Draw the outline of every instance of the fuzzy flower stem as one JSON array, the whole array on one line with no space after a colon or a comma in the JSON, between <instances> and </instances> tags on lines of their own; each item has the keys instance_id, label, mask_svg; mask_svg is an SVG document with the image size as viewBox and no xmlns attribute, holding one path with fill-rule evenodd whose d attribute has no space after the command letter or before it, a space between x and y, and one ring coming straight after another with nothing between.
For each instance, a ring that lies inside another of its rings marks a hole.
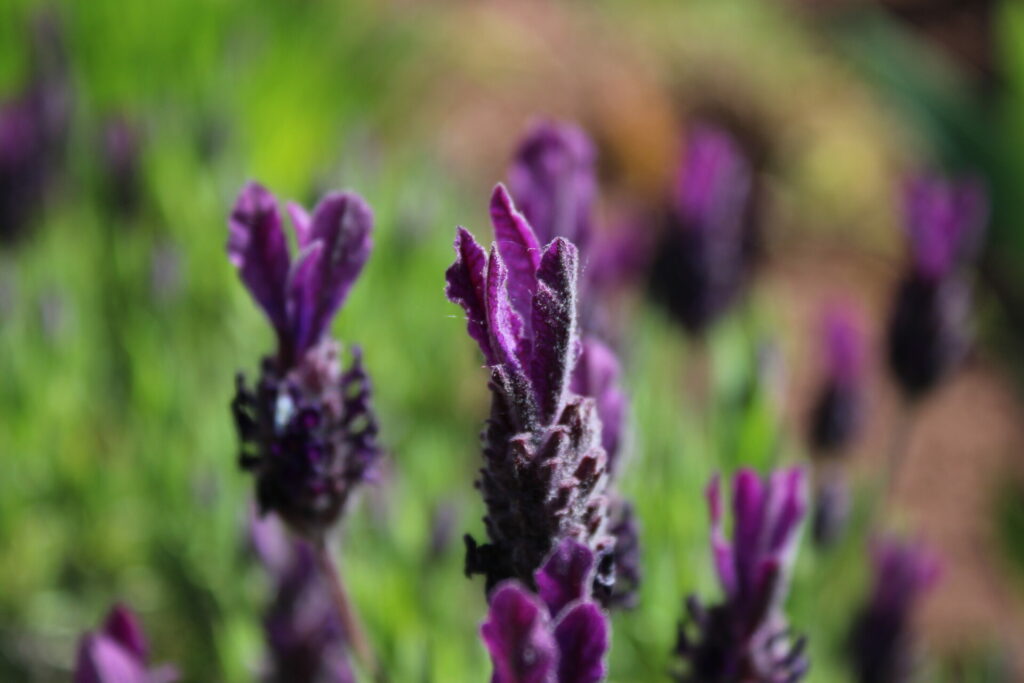
<instances>
[{"instance_id":1,"label":"fuzzy flower stem","mask_svg":"<svg viewBox=\"0 0 1024 683\"><path fill-rule=\"evenodd\" d=\"M348 641L357 660L372 680L382 683L387 680L380 668L372 648L349 597L339 570L325 539L321 537L313 544L318 564L330 588L332 598L338 611Z\"/></svg>"}]
</instances>

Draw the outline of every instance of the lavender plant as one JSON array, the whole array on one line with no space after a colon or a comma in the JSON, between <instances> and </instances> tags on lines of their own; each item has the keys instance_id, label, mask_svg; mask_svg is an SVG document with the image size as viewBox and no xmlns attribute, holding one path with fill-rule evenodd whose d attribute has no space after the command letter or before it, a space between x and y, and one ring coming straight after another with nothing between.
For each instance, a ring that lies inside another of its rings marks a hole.
<instances>
[{"instance_id":1,"label":"lavender plant","mask_svg":"<svg viewBox=\"0 0 1024 683\"><path fill-rule=\"evenodd\" d=\"M73 679L75 683L171 683L179 678L175 668L167 665L150 669L149 664L149 648L147 640L135 615L124 605L115 605L108 614L101 627L82 636L79 645Z\"/></svg>"},{"instance_id":2,"label":"lavender plant","mask_svg":"<svg viewBox=\"0 0 1024 683\"><path fill-rule=\"evenodd\" d=\"M514 579L500 583L493 592L487 619L480 630L493 664L492 683L594 683L603 679L606 672L604 657L609 647L610 627L607 617L589 596L596 567L594 554L587 546L566 537L558 544L535 575L536 592Z\"/></svg>"},{"instance_id":3,"label":"lavender plant","mask_svg":"<svg viewBox=\"0 0 1024 683\"><path fill-rule=\"evenodd\" d=\"M580 349L576 310L578 255L575 245L559 236L542 249L528 221L516 210L506 189L499 184L492 194L490 212L497 242L487 254L468 231L459 227L455 244L457 258L446 274L447 296L466 310L468 333L479 345L491 375L491 413L483 434L484 465L478 484L488 510L484 522L490 542L481 546L467 535L466 574L485 574L488 593L501 581L513 577L532 588L535 572L548 554L563 538L573 538L602 556L611 551L615 541L607 534L607 457L602 444L602 428L595 401L572 392L570 382Z\"/></svg>"},{"instance_id":4,"label":"lavender plant","mask_svg":"<svg viewBox=\"0 0 1024 683\"><path fill-rule=\"evenodd\" d=\"M677 680L690 683L787 683L799 680L806 674L809 664L804 654L805 639L791 637L783 609L791 567L797 547L800 527L806 511L804 472L796 467L774 472L763 481L753 470L740 470L733 479L733 541L726 540L722 524L722 506L717 476L712 482L707 493L712 525L712 550L716 570L725 595L721 604L706 609L694 595L686 603L687 619L680 624L676 652L682 663Z\"/></svg>"},{"instance_id":5,"label":"lavender plant","mask_svg":"<svg viewBox=\"0 0 1024 683\"><path fill-rule=\"evenodd\" d=\"M677 176L666 234L652 268L652 279L655 295L690 334L700 336L726 311L743 289L751 268L753 229L753 194L754 170L738 144L726 130L710 124L700 124L691 130Z\"/></svg>"},{"instance_id":6,"label":"lavender plant","mask_svg":"<svg viewBox=\"0 0 1024 683\"><path fill-rule=\"evenodd\" d=\"M275 198L259 184L251 183L242 190L230 218L228 252L246 287L267 315L277 335L277 351L264 359L258 384L252 389L240 374L232 407L242 447L240 465L257 476L257 498L262 512L274 511L295 531L317 542L339 518L353 489L367 477L378 456L376 419L371 406L371 390L358 347L353 349L351 365L342 371L340 345L328 336L330 324L370 255L372 212L362 199L351 193L332 193L323 198L310 217L299 205L289 204L299 254L292 260Z\"/></svg>"},{"instance_id":7,"label":"lavender plant","mask_svg":"<svg viewBox=\"0 0 1024 683\"><path fill-rule=\"evenodd\" d=\"M888 360L890 369L907 400L916 401L937 385L955 369L966 355L970 340L970 311L971 285L964 271L977 248L988 214L986 192L978 182L923 175L909 182L905 190L905 224L910 247L910 257L906 273L895 294L888 327Z\"/></svg>"},{"instance_id":8,"label":"lavender plant","mask_svg":"<svg viewBox=\"0 0 1024 683\"><path fill-rule=\"evenodd\" d=\"M920 546L888 538L876 540L873 547L874 573L873 586L868 599L854 620L849 639L849 657L857 680L863 683L901 683L912 679L916 654L916 644L911 620L914 610L939 577L939 564L933 556Z\"/></svg>"},{"instance_id":9,"label":"lavender plant","mask_svg":"<svg viewBox=\"0 0 1024 683\"><path fill-rule=\"evenodd\" d=\"M344 625L332 603L331 588L318 568L315 548L304 540L289 536L280 521L272 517L259 518L254 516L250 524L252 546L271 579L273 597L264 615L264 631L269 653L260 678L268 683L354 683L355 679L347 655Z\"/></svg>"}]
</instances>

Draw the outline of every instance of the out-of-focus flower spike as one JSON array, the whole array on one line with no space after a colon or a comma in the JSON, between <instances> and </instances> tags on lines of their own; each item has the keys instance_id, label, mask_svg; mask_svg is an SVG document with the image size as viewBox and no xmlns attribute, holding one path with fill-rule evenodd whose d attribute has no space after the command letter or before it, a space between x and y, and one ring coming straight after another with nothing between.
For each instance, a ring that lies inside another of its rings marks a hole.
<instances>
[{"instance_id":1,"label":"out-of-focus flower spike","mask_svg":"<svg viewBox=\"0 0 1024 683\"><path fill-rule=\"evenodd\" d=\"M456 260L446 271L446 294L449 300L462 306L467 316L467 329L471 338L479 344L487 365L496 365L498 361L491 347L486 296L487 262L487 254L468 231L459 226L455 242Z\"/></svg>"},{"instance_id":2,"label":"out-of-focus flower spike","mask_svg":"<svg viewBox=\"0 0 1024 683\"><path fill-rule=\"evenodd\" d=\"M907 181L904 193L905 226L909 237L914 267L921 276L936 279L942 278L955 267L971 257L978 243L988 215L988 198L984 187L977 179L955 180L935 175L921 174Z\"/></svg>"},{"instance_id":3,"label":"out-of-focus flower spike","mask_svg":"<svg viewBox=\"0 0 1024 683\"><path fill-rule=\"evenodd\" d=\"M723 528L720 483L717 474L707 488L707 496L710 514L712 551L714 563L719 580L726 594L732 596L737 592L736 561L733 554L733 548L726 538Z\"/></svg>"},{"instance_id":4,"label":"out-of-focus flower spike","mask_svg":"<svg viewBox=\"0 0 1024 683\"><path fill-rule=\"evenodd\" d=\"M602 425L602 443L608 458L608 467L610 475L614 475L619 465L623 426L626 418L626 398L620 387L620 378L621 370L614 352L604 343L593 337L585 337L582 342L582 350L572 377L570 388L573 392L594 398Z\"/></svg>"},{"instance_id":5,"label":"out-of-focus flower spike","mask_svg":"<svg viewBox=\"0 0 1024 683\"><path fill-rule=\"evenodd\" d=\"M123 605L117 605L110 610L101 629L85 634L80 641L73 679L75 683L171 683L179 678L177 672L171 665L150 669L148 663L148 644L135 615Z\"/></svg>"},{"instance_id":6,"label":"out-of-focus flower spike","mask_svg":"<svg viewBox=\"0 0 1024 683\"><path fill-rule=\"evenodd\" d=\"M289 334L289 322L286 303L286 286L289 269L289 253L287 241L283 231L275 198L263 186L250 181L241 192L230 216L229 227L228 255L250 293L256 301L264 310L282 340L287 339Z\"/></svg>"},{"instance_id":7,"label":"out-of-focus flower spike","mask_svg":"<svg viewBox=\"0 0 1024 683\"><path fill-rule=\"evenodd\" d=\"M846 306L832 305L824 314L822 334L824 357L824 378L811 414L809 444L813 455L817 457L837 454L855 438L862 420L863 406L864 339L860 324L852 309Z\"/></svg>"}]
</instances>

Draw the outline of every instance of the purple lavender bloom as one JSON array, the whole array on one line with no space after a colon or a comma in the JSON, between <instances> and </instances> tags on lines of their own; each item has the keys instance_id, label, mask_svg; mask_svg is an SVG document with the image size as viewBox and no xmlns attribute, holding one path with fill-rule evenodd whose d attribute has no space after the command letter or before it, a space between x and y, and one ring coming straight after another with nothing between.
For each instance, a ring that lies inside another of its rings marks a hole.
<instances>
[{"instance_id":1,"label":"purple lavender bloom","mask_svg":"<svg viewBox=\"0 0 1024 683\"><path fill-rule=\"evenodd\" d=\"M914 666L915 644L911 620L913 610L939 577L939 565L936 559L920 546L891 539L883 539L873 543L874 583L869 599L854 622L850 639L850 655L858 680L867 683L899 683L911 680Z\"/></svg>"},{"instance_id":2,"label":"purple lavender bloom","mask_svg":"<svg viewBox=\"0 0 1024 683\"><path fill-rule=\"evenodd\" d=\"M265 613L264 624L269 656L262 679L268 683L351 683L355 680L347 658L344 628L315 557L315 551L307 541L291 536L280 522L272 517L260 518L254 516L250 529L251 540L256 553L271 577L274 596Z\"/></svg>"},{"instance_id":3,"label":"purple lavender bloom","mask_svg":"<svg viewBox=\"0 0 1024 683\"><path fill-rule=\"evenodd\" d=\"M613 493L610 497L608 532L615 540L613 551L603 556L600 561L596 575L594 594L606 608L632 609L637 605L638 593L643 576L640 564L640 530L633 506L630 502Z\"/></svg>"},{"instance_id":4,"label":"purple lavender bloom","mask_svg":"<svg viewBox=\"0 0 1024 683\"><path fill-rule=\"evenodd\" d=\"M908 184L905 193L905 219L911 255L908 271L898 288L889 320L888 338L889 366L900 387L909 399L918 399L932 389L965 358L970 342L969 322L971 303L971 286L963 271L977 247L988 215L987 197L983 187L976 181L956 181L937 177L923 176Z\"/></svg>"},{"instance_id":5,"label":"purple lavender bloom","mask_svg":"<svg viewBox=\"0 0 1024 683\"><path fill-rule=\"evenodd\" d=\"M100 155L105 174L107 201L112 208L123 215L130 215L137 210L141 197L141 162L142 134L139 128L124 116L117 115L107 120L102 128Z\"/></svg>"},{"instance_id":6,"label":"purple lavender bloom","mask_svg":"<svg viewBox=\"0 0 1024 683\"><path fill-rule=\"evenodd\" d=\"M689 333L701 335L731 304L742 290L751 267L751 242L753 238L753 196L754 170L735 139L723 129L703 123L693 128L679 169L665 241L659 249L652 272L655 293Z\"/></svg>"},{"instance_id":7,"label":"purple lavender bloom","mask_svg":"<svg viewBox=\"0 0 1024 683\"><path fill-rule=\"evenodd\" d=\"M575 246L559 236L542 249L528 222L514 207L504 186L496 186L490 208L497 242L488 255L467 230L459 227L455 244L457 258L446 274L448 298L465 309L469 335L478 342L491 373L492 412L483 436L484 464L478 484L488 510L485 523L491 543L480 547L468 536L467 574L485 573L488 590L507 577L531 584L534 572L553 547L563 538L574 538L602 554L611 549L612 539L605 533L607 468L600 420L594 400L574 393L568 386L580 351L576 313L577 253Z\"/></svg>"},{"instance_id":8,"label":"purple lavender bloom","mask_svg":"<svg viewBox=\"0 0 1024 683\"><path fill-rule=\"evenodd\" d=\"M242 448L240 463L257 475L257 492L261 511L276 511L294 530L314 538L324 532L339 517L354 486L366 479L378 455L376 419L371 406L371 390L358 347L352 349L353 361L347 370L342 371L339 344L328 337L329 325L369 256L372 216L364 201L352 193L327 194L310 217L299 205L289 205L300 254L292 261L274 196L258 185L250 183L241 193L230 220L229 255L254 299L265 311L278 336L278 353L264 359L259 384L252 390L240 374L233 409Z\"/></svg>"},{"instance_id":9,"label":"purple lavender bloom","mask_svg":"<svg viewBox=\"0 0 1024 683\"><path fill-rule=\"evenodd\" d=\"M487 621L481 626L481 634L490 654L494 668L492 683L594 683L603 679L606 674L604 658L609 646L610 626L607 618L598 605L589 599L595 565L594 555L588 547L568 538L560 542L535 575L536 594L516 580L503 581L491 595Z\"/></svg>"},{"instance_id":10,"label":"purple lavender bloom","mask_svg":"<svg viewBox=\"0 0 1024 683\"><path fill-rule=\"evenodd\" d=\"M694 596L687 601L688 621L680 625L676 652L686 665L678 680L696 683L787 683L801 679L809 668L804 653L804 639L791 640L782 607L787 591L790 569L797 547L800 526L806 511L804 472L799 468L774 471L765 481L751 470L740 470L733 479L733 542L726 540L722 524L722 509L718 478L714 479L707 491L712 524L712 549L717 573L725 595L723 603L706 610Z\"/></svg>"},{"instance_id":11,"label":"purple lavender bloom","mask_svg":"<svg viewBox=\"0 0 1024 683\"><path fill-rule=\"evenodd\" d=\"M30 60L31 70L25 90L0 104L0 240L10 242L21 236L51 190L64 155L71 116L71 91L62 33L55 17L45 13L34 19L31 26L32 42Z\"/></svg>"},{"instance_id":12,"label":"purple lavender bloom","mask_svg":"<svg viewBox=\"0 0 1024 683\"><path fill-rule=\"evenodd\" d=\"M154 669L148 668L149 652L148 643L134 614L122 605L116 605L109 612L102 626L96 631L85 634L80 641L74 675L74 683L168 683L177 680L178 676L173 667L165 666Z\"/></svg>"},{"instance_id":13,"label":"purple lavender bloom","mask_svg":"<svg viewBox=\"0 0 1024 683\"><path fill-rule=\"evenodd\" d=\"M818 456L838 453L855 438L863 420L863 385L864 345L863 334L852 310L844 307L834 306L825 313L822 333L825 359L825 376L812 412L809 438L812 454Z\"/></svg>"}]
</instances>

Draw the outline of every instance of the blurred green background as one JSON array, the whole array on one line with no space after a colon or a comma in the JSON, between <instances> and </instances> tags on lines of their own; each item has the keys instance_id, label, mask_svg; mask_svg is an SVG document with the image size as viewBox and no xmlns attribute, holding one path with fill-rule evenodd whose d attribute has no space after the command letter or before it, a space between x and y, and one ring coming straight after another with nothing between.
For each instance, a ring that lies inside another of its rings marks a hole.
<instances>
[{"instance_id":1,"label":"blurred green background","mask_svg":"<svg viewBox=\"0 0 1024 683\"><path fill-rule=\"evenodd\" d=\"M616 201L642 206L656 200L671 170L685 111L706 101L725 103L757 126L773 147L770 263L819 262L823 253L890 271L899 260L895 184L902 170L927 161L982 171L996 193L980 316L989 363L1018 347L1024 237L1016 224L1024 149L1024 13L1018 5L986 3L993 72L958 66L893 12L868 1L813 7L762 0L525 3L226 0L43 2L8 0L0 5L0 93L18 93L31 71L32 17L49 11L61 25L74 97L68 151L53 192L25 236L0 248L0 681L67 680L78 636L120 598L138 609L154 644L155 660L178 662L187 681L251 681L263 649L259 618L269 587L243 544L252 481L235 467L236 440L228 408L236 370L254 372L273 337L225 258L226 215L243 181L257 178L280 196L311 203L324 189L342 187L364 194L376 214L375 253L333 330L346 343L361 343L374 381L387 462L380 484L366 490L343 526L341 565L370 634L393 681L483 681L490 674L476 631L485 611L481 584L463 578L461 532L481 533L482 505L472 485L479 462L477 436L487 411L486 378L459 314L442 293L456 223L487 236L486 200L531 115L576 118L600 143L609 216ZM632 416L632 457L621 486L637 503L642 529L644 581L638 610L614 615L611 681L664 680L685 594L715 595L702 490L713 471L801 458L800 434L779 401L764 349L777 349L789 366L807 365L810 328L788 325L787 303L769 286L717 328L708 347L713 404L698 410L687 385L697 357L679 331L638 293L624 295L622 344ZM839 656L850 608L865 590L863 528L826 555L802 548L790 602L793 627L810 636L813 681L845 681ZM112 115L130 120L140 130L139 201L128 213L111 202L99 139ZM1016 632L951 649L935 641L927 680L997 680L1002 651L1020 635L1017 615L992 627ZM456 514L455 535L440 555L430 550L432 522L448 508ZM1006 545L1022 543L1013 495L1003 505Z\"/></svg>"}]
</instances>

